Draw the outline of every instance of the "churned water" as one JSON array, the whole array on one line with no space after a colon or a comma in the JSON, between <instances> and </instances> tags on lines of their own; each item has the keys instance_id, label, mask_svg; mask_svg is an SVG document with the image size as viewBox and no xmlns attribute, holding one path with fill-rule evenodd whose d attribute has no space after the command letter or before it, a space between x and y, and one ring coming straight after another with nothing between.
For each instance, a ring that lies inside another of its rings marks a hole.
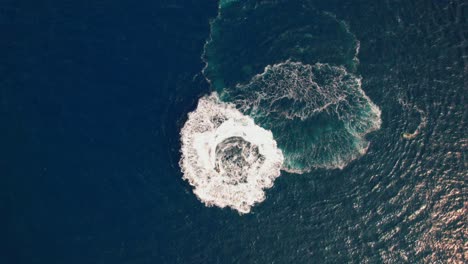
<instances>
[{"instance_id":1,"label":"churned water","mask_svg":"<svg viewBox=\"0 0 468 264\"><path fill-rule=\"evenodd\" d=\"M0 117L2 121L0 203L3 213L4 240L0 252L0 263L369 263L465 263L467 259L467 101L467 7L463 1L333 0L235 0L106 1L52 1L28 3L9 1L1 8L0 22L4 31L0 68Z\"/></svg>"}]
</instances>

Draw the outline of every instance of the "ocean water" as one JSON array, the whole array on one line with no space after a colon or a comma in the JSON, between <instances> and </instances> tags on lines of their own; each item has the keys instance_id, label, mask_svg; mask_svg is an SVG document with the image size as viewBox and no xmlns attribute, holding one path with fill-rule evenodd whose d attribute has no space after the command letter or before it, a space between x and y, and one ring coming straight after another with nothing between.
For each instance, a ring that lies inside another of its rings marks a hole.
<instances>
[{"instance_id":1,"label":"ocean water","mask_svg":"<svg viewBox=\"0 0 468 264\"><path fill-rule=\"evenodd\" d=\"M130 2L96 1L5 2L0 9L0 25L4 32L1 47L0 116L2 123L0 147L0 207L3 213L0 263L438 263L465 263L468 258L466 247L467 227L467 131L467 5L462 1L281 0L259 1L170 0Z\"/></svg>"}]
</instances>

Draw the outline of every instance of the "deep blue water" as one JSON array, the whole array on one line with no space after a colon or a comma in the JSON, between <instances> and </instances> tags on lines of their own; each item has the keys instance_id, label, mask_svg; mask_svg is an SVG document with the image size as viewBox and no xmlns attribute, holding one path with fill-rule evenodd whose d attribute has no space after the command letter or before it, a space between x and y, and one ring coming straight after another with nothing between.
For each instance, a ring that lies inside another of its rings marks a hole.
<instances>
[{"instance_id":1,"label":"deep blue water","mask_svg":"<svg viewBox=\"0 0 468 264\"><path fill-rule=\"evenodd\" d=\"M353 263L445 263L451 260L463 263L467 257L463 247L466 243L466 140L467 41L462 29L467 25L467 6L460 1L307 1L319 12L327 12L346 22L360 43L359 64L355 70L362 78L364 91L382 111L382 128L366 137L371 143L367 154L351 163L343 170L319 169L300 175L283 172L272 189L267 190L267 200L253 208L252 213L240 216L235 210L205 207L192 192L191 186L184 181L178 164L180 157L179 131L200 97L216 89L208 84L201 72L204 64L201 58L205 42L210 34L210 19L216 18L218 5L215 0L119 1L4 1L0 7L0 26L2 33L0 44L0 186L1 232L0 263ZM420 126L413 139L404 139L404 133L413 133ZM281 18L294 17L294 10L284 9L292 13Z\"/></svg>"}]
</instances>

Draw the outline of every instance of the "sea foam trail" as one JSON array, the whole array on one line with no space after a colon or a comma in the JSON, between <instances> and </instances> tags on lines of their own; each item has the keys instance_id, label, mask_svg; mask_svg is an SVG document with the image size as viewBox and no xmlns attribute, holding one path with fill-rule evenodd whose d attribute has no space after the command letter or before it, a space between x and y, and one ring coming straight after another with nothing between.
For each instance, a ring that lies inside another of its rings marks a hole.
<instances>
[{"instance_id":1,"label":"sea foam trail","mask_svg":"<svg viewBox=\"0 0 468 264\"><path fill-rule=\"evenodd\" d=\"M195 111L189 113L187 121L181 131L182 153L180 164L185 179L194 187L194 192L199 199L208 206L217 206L223 208L228 206L236 210L240 213L248 213L254 204L261 202L265 199L264 189L272 187L275 179L279 176L283 161L282 151L278 148L271 132L256 125L252 118L244 115L231 104L219 101L218 94L214 93L209 96L202 97Z\"/></svg>"},{"instance_id":2,"label":"sea foam trail","mask_svg":"<svg viewBox=\"0 0 468 264\"><path fill-rule=\"evenodd\" d=\"M205 78L216 93L201 98L197 109L191 113L181 132L182 156L180 163L184 177L194 188L194 192L201 201L209 206L230 207L242 213L248 213L253 205L265 199L264 189L272 187L281 169L293 173L306 173L318 168L329 169L343 168L367 152L369 143L366 139L367 134L381 127L380 109L365 94L361 87L361 77L356 76L360 43L345 22L337 19L335 15L318 10L309 2L281 0L268 1L242 0L220 0L218 15L210 24L212 30L203 50L202 59L206 64L203 70ZM296 16L291 17L292 10Z\"/></svg>"},{"instance_id":3,"label":"sea foam trail","mask_svg":"<svg viewBox=\"0 0 468 264\"><path fill-rule=\"evenodd\" d=\"M266 129L271 130L284 154L285 160L283 169L295 173L302 173L310 171L315 168L324 168L328 169L343 168L350 162L366 153L369 143L365 138L365 135L380 128L381 121L379 108L367 97L361 87L361 79L357 76L347 72L345 68L321 63L309 65L298 62L287 61L282 63L267 66L264 72L253 77L249 83L237 85L233 88L225 89L222 95L223 101L232 102L243 114L253 117L256 123Z\"/></svg>"}]
</instances>

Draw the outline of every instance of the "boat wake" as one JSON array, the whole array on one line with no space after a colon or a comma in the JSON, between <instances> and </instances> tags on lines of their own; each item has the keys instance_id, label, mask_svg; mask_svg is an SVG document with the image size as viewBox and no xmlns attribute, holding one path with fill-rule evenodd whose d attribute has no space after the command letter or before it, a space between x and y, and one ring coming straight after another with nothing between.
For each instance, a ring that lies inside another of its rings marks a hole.
<instances>
[{"instance_id":1,"label":"boat wake","mask_svg":"<svg viewBox=\"0 0 468 264\"><path fill-rule=\"evenodd\" d=\"M282 170L292 173L306 173L318 168L329 169L341 169L367 152L370 143L365 138L367 134L380 128L381 122L379 109L361 89L361 79L356 73L360 43L345 22L339 20L333 14L321 12L306 2L281 0L269 1L250 1L224 0L220 2L218 17L211 22L211 34L205 45L202 57L206 64L203 73L215 93L201 98L197 109L191 113L182 131L182 157L180 164L185 178L194 188L194 192L205 205L224 207L228 206L242 213L248 213L253 205L265 199L264 190L271 187ZM288 15L294 11L294 18Z\"/></svg>"},{"instance_id":2,"label":"boat wake","mask_svg":"<svg viewBox=\"0 0 468 264\"><path fill-rule=\"evenodd\" d=\"M194 188L194 192L200 200L208 206L214 205L222 208L228 206L242 213L248 213L253 205L265 199L264 189L272 187L275 179L280 175L280 171L283 161L282 151L278 148L271 132L264 129L255 124L252 118L244 115L232 105L220 101L217 94L213 94L200 99L197 109L188 115L188 119L181 131L182 151L182 157L180 163L184 177Z\"/></svg>"},{"instance_id":3,"label":"boat wake","mask_svg":"<svg viewBox=\"0 0 468 264\"><path fill-rule=\"evenodd\" d=\"M367 97L361 88L361 79L353 74L348 73L345 68L319 63L312 65L306 65L299 62L286 61L278 64L267 66L262 74L255 75L249 83L224 90L222 97L223 101L232 102L243 113L254 118L259 125L272 131L285 156L284 170L296 173L302 173L310 171L315 168L342 169L351 161L363 155L366 151L369 144L364 135L380 128L381 121L379 108Z\"/></svg>"}]
</instances>

